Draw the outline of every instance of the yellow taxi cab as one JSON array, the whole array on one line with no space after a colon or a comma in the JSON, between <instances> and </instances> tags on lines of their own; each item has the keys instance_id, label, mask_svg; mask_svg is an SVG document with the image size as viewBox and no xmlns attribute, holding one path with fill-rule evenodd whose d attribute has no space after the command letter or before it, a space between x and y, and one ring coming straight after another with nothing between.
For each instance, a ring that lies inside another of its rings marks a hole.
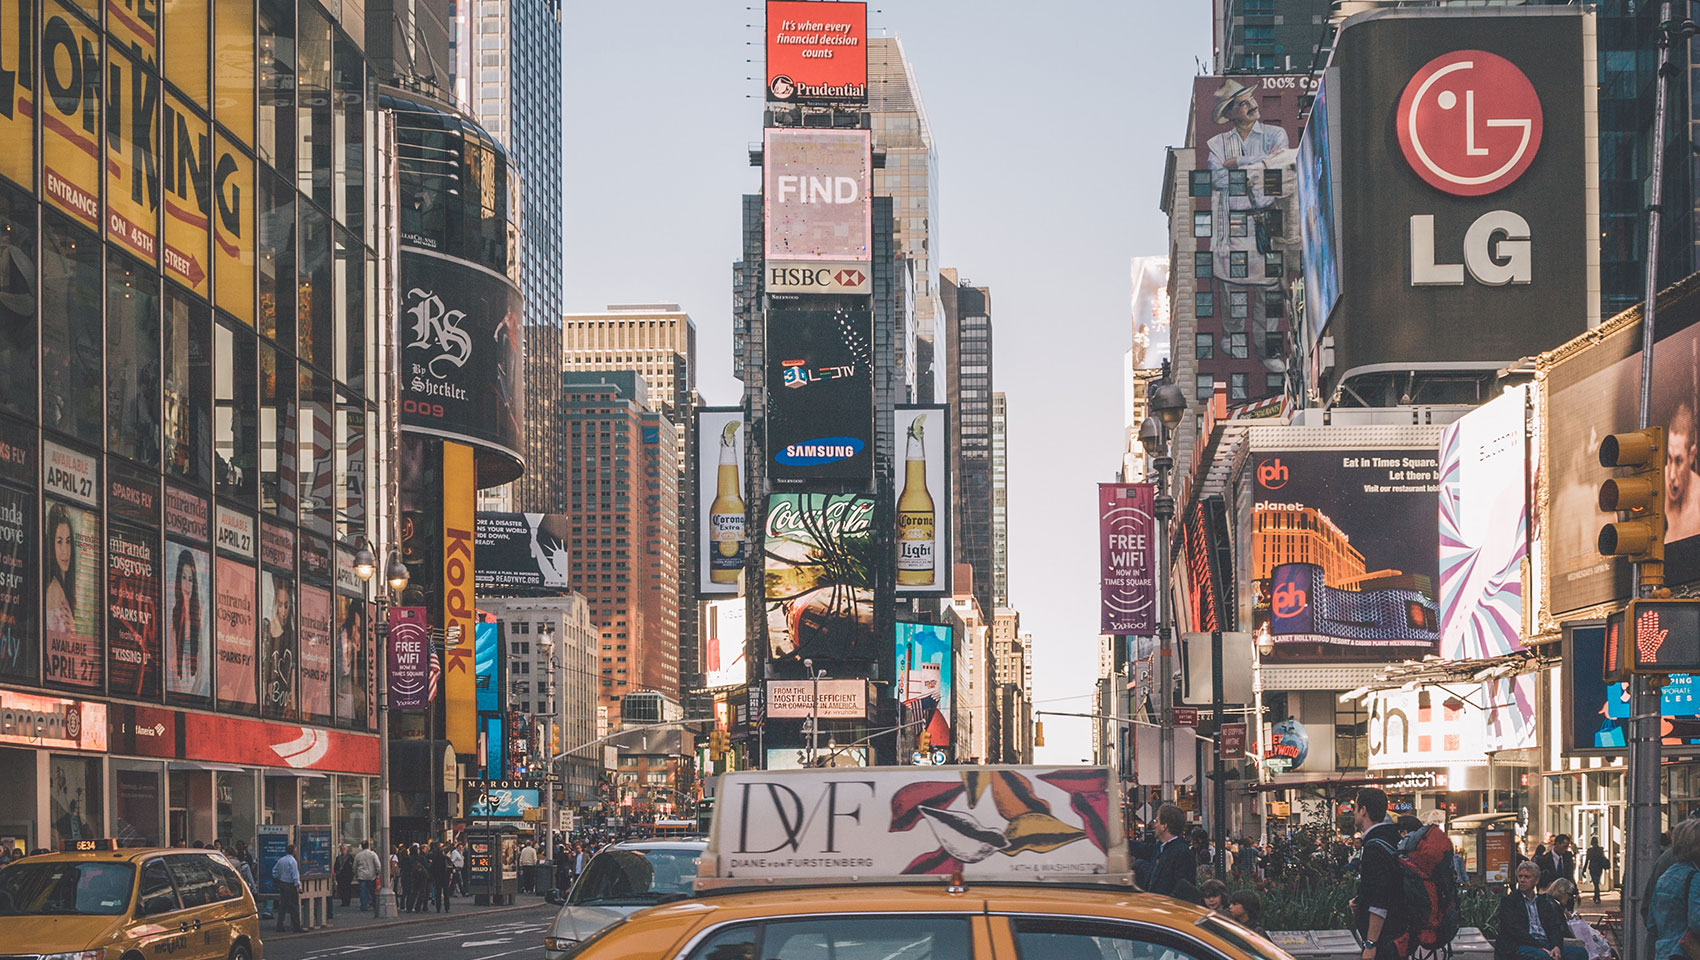
<instances>
[{"instance_id":1,"label":"yellow taxi cab","mask_svg":"<svg viewBox=\"0 0 1700 960\"><path fill-rule=\"evenodd\" d=\"M1129 873L1116 779L1106 767L859 767L724 774L709 839L692 897L636 912L580 942L549 944L575 960L1220 960L1291 960L1280 948L1244 925L1191 904L1137 891Z\"/></svg>"},{"instance_id":2,"label":"yellow taxi cab","mask_svg":"<svg viewBox=\"0 0 1700 960\"><path fill-rule=\"evenodd\" d=\"M115 849L111 841L81 841L77 850L27 857L0 867L0 952L49 960L263 960L256 903L236 870L220 852L201 849Z\"/></svg>"}]
</instances>

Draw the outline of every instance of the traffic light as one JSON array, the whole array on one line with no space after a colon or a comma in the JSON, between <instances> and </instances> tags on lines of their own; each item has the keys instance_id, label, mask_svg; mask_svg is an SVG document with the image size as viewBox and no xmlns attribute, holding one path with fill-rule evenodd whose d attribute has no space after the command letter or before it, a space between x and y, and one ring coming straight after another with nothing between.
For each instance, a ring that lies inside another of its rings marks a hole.
<instances>
[{"instance_id":1,"label":"traffic light","mask_svg":"<svg viewBox=\"0 0 1700 960\"><path fill-rule=\"evenodd\" d=\"M916 750L922 753L928 753L931 748L930 735L929 731L923 728L918 735Z\"/></svg>"},{"instance_id":2,"label":"traffic light","mask_svg":"<svg viewBox=\"0 0 1700 960\"><path fill-rule=\"evenodd\" d=\"M1042 720L1036 720L1034 732L1034 747L1040 747L1045 746L1044 735Z\"/></svg>"},{"instance_id":3,"label":"traffic light","mask_svg":"<svg viewBox=\"0 0 1700 960\"><path fill-rule=\"evenodd\" d=\"M1639 599L1630 602L1621 616L1620 658L1626 673L1660 675L1700 673L1700 599Z\"/></svg>"},{"instance_id":4,"label":"traffic light","mask_svg":"<svg viewBox=\"0 0 1700 960\"><path fill-rule=\"evenodd\" d=\"M1629 679L1628 661L1623 644L1624 610L1608 615L1605 628L1604 679L1607 684L1625 682Z\"/></svg>"},{"instance_id":5,"label":"traffic light","mask_svg":"<svg viewBox=\"0 0 1700 960\"><path fill-rule=\"evenodd\" d=\"M1649 427L1642 430L1608 436L1601 441L1597 456L1602 467L1630 470L1629 475L1606 480L1599 489L1598 504L1601 510L1620 513L1625 519L1605 524L1598 534L1598 550L1604 556L1620 556L1640 565L1640 581L1643 586L1661 586L1664 579L1665 494L1664 471L1666 452L1666 432L1664 427Z\"/></svg>"},{"instance_id":6,"label":"traffic light","mask_svg":"<svg viewBox=\"0 0 1700 960\"><path fill-rule=\"evenodd\" d=\"M551 758L561 755L561 726L559 722L551 721L550 746L549 754Z\"/></svg>"}]
</instances>

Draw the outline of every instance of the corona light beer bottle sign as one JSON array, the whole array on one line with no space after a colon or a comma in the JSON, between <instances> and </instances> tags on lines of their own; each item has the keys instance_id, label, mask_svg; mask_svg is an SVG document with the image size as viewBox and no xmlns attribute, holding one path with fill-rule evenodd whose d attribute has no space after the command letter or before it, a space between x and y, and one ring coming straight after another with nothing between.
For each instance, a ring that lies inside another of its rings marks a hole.
<instances>
[{"instance_id":1,"label":"corona light beer bottle sign","mask_svg":"<svg viewBox=\"0 0 1700 960\"><path fill-rule=\"evenodd\" d=\"M922 414L912 420L908 429L905 459L905 482L897 503L898 549L897 582L905 586L924 586L936 582L935 519L934 501L927 489L927 471L924 429L927 417Z\"/></svg>"},{"instance_id":2,"label":"corona light beer bottle sign","mask_svg":"<svg viewBox=\"0 0 1700 960\"><path fill-rule=\"evenodd\" d=\"M894 477L896 539L896 589L899 594L941 594L949 591L950 556L946 536L949 526L945 463L947 408L943 406L905 406L894 410L894 436L903 438L904 467L900 477Z\"/></svg>"},{"instance_id":3,"label":"corona light beer bottle sign","mask_svg":"<svg viewBox=\"0 0 1700 960\"><path fill-rule=\"evenodd\" d=\"M710 554L710 578L713 583L735 584L744 563L745 551L745 505L741 491L740 466L742 447L737 440L742 424L736 420L725 424L721 431L717 475L716 494L709 513L713 548Z\"/></svg>"},{"instance_id":4,"label":"corona light beer bottle sign","mask_svg":"<svg viewBox=\"0 0 1700 960\"><path fill-rule=\"evenodd\" d=\"M733 407L699 408L696 433L698 557L698 596L727 597L738 595L751 540L745 524L746 504L744 468L746 425L741 408Z\"/></svg>"}]
</instances>

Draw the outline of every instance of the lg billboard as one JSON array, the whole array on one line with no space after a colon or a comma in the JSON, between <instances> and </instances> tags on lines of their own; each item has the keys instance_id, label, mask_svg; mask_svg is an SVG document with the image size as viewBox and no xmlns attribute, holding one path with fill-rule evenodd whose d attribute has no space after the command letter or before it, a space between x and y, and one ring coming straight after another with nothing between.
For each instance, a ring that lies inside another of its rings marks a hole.
<instances>
[{"instance_id":1,"label":"lg billboard","mask_svg":"<svg viewBox=\"0 0 1700 960\"><path fill-rule=\"evenodd\" d=\"M1307 219L1307 253L1326 253L1336 240L1337 271L1325 270L1307 291L1317 309L1334 303L1331 317L1313 317L1313 328L1333 338L1334 366L1323 382L1329 389L1356 368L1385 363L1424 362L1490 364L1510 361L1562 343L1598 322L1598 245L1597 144L1586 128L1585 107L1594 97L1592 14L1575 7L1385 9L1352 17L1343 25L1325 82L1324 116L1306 128L1306 136L1327 138L1306 148L1300 186Z\"/></svg>"},{"instance_id":2,"label":"lg billboard","mask_svg":"<svg viewBox=\"0 0 1700 960\"><path fill-rule=\"evenodd\" d=\"M867 298L851 297L839 299L813 298L772 302L767 313L767 365L768 387L767 449L769 478L774 486L796 488L819 482L861 488L871 482L873 434L872 315Z\"/></svg>"}]
</instances>

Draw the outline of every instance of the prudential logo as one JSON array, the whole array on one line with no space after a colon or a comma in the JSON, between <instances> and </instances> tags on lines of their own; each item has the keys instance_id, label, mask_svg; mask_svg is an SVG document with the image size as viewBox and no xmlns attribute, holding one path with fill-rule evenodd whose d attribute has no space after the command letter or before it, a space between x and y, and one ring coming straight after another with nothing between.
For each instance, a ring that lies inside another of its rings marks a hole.
<instances>
[{"instance_id":1,"label":"prudential logo","mask_svg":"<svg viewBox=\"0 0 1700 960\"><path fill-rule=\"evenodd\" d=\"M787 466L809 466L833 463L850 459L862 451L864 444L860 439L849 437L826 437L788 445L775 454L775 462Z\"/></svg>"}]
</instances>

